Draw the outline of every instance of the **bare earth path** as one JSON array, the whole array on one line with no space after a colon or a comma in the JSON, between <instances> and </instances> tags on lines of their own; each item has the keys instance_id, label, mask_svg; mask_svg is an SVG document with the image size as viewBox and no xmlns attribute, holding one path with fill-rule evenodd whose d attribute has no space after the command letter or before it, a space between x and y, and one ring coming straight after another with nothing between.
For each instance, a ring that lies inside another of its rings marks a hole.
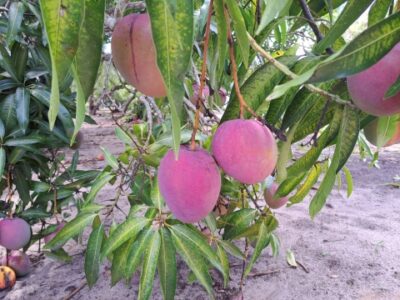
<instances>
[{"instance_id":1,"label":"bare earth path","mask_svg":"<svg viewBox=\"0 0 400 300\"><path fill-rule=\"evenodd\" d=\"M400 146L394 146L382 153L380 159L381 169L369 168L367 164L360 161L358 155L353 155L348 164L354 178L354 191L351 198L347 199L344 191L336 191L330 196L327 207L312 222L308 216L308 201L300 205L282 209L277 212L280 223L278 234L281 241L281 250L278 258L273 258L268 251L264 252L252 273L260 273L278 270L270 275L250 277L245 287L244 299L300 300L305 299L400 299L400 190L384 184L393 181L393 177L400 174ZM84 283L83 262L83 247L71 242L66 249L74 255L72 264L64 264L47 258L38 260L32 273L28 276L19 280L11 292L0 292L0 299L11 300L32 299L62 299ZM99 168L105 163L95 160L100 145L107 148L117 155L124 148L113 135L112 123L99 116L97 126L86 126L84 130L85 138L81 151L81 166L85 168ZM122 282L110 288L109 266L104 266L102 270L101 278L91 291L85 285L72 299L135 299L138 279L134 278L132 286L127 286ZM185 283L188 272L181 262L176 299L207 299L207 295L198 284L189 285ZM217 299L233 299L238 287L236 283L240 276L240 266L232 268L231 275L233 281L227 290L223 291L216 285ZM308 273L302 268L292 269L286 264L286 249L291 249L300 263L304 265ZM113 197L113 187L108 187L99 195L98 202L104 202ZM162 299L157 281L151 299ZM37 259L37 252L31 251L30 256ZM214 273L216 281L221 281ZM231 263L238 265L238 260Z\"/></svg>"}]
</instances>

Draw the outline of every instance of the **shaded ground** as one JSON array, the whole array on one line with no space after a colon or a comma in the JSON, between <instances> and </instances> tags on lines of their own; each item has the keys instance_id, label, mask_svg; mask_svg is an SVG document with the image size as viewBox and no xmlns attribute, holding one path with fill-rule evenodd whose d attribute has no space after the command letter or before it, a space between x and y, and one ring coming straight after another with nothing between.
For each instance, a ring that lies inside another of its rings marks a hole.
<instances>
[{"instance_id":1,"label":"shaded ground","mask_svg":"<svg viewBox=\"0 0 400 300\"><path fill-rule=\"evenodd\" d=\"M282 209L277 212L280 225L277 233L281 241L281 254L274 259L267 250L256 264L253 274L276 271L269 275L249 278L244 291L244 299L375 299L400 299L400 190L384 184L393 181L393 177L400 174L400 146L394 146L382 153L380 159L381 169L370 169L367 164L360 161L358 155L353 155L348 164L354 178L354 191L351 198L347 199L344 191L336 191L330 196L327 207L312 222L308 216L308 201L296 206ZM67 248L71 254L75 254L72 264L65 264L47 259L39 259L34 251L30 253L32 258L38 260L32 273L27 277L19 280L11 292L0 292L0 299L12 300L29 299L62 299L78 288L83 287L72 299L135 299L138 279L134 277L132 286L127 286L121 282L110 288L109 266L103 266L101 278L91 291L84 285L83 260L83 247L70 242ZM98 126L85 126L85 141L82 146L80 165L85 168L100 168L104 163L96 160L100 145L107 148L117 155L124 148L113 135L114 130L110 122L100 117ZM207 299L207 296L200 286L186 284L187 269L181 263L176 299ZM237 265L231 272L232 281L228 290L222 291L216 286L218 299L233 299L238 287L236 283L240 277L240 267L236 261L231 262ZM308 272L301 268L293 269L287 265L285 255L287 249L291 249L299 262L303 264ZM103 202L113 198L114 192L110 186L102 191L97 201ZM157 281L153 294L152 299L162 299ZM117 221L122 216L115 215ZM214 276L219 283L219 278Z\"/></svg>"}]
</instances>

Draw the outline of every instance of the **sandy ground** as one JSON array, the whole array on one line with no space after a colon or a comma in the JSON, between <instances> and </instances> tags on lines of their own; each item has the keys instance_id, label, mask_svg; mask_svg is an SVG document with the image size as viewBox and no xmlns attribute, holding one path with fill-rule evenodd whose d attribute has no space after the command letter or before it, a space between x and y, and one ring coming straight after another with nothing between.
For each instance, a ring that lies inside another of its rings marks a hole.
<instances>
[{"instance_id":1,"label":"sandy ground","mask_svg":"<svg viewBox=\"0 0 400 300\"><path fill-rule=\"evenodd\" d=\"M369 168L366 163L361 162L358 155L353 155L347 165L353 174L355 188L351 198L347 200L345 191L335 191L329 198L328 205L312 222L308 215L308 201L296 206L281 209L277 213L280 224L277 233L281 242L281 249L278 257L272 257L269 250L265 251L255 266L252 275L271 271L269 275L250 277L244 289L244 299L298 299L400 299L400 190L384 184L392 181L394 177L400 174L400 146L394 146L382 153L380 159L381 169ZM0 299L10 300L33 299L62 299L78 288L82 288L72 299L135 299L138 285L138 278L133 279L132 285L128 286L121 282L110 288L109 265L102 266L100 279L91 291L85 284L83 266L84 259L83 252L84 247L71 242L66 249L73 255L73 263L65 264L47 258L39 257L35 251L30 252L31 258L36 261L34 270L30 275L17 281L15 286L10 292L0 292ZM114 137L112 123L101 117L97 126L85 126L85 140L81 152L81 166L85 168L100 168L105 162L99 162L94 158L100 152L99 145L104 146L116 154L122 151L123 145ZM207 295L198 284L186 284L188 269L180 262L179 280L176 299L208 299ZM226 291L220 288L220 278L214 274L217 299L237 299L238 285L240 274L239 262L232 259L233 267L231 271L232 281ZM296 258L305 268L290 269L286 261L286 252L288 248L292 250ZM97 201L104 202L113 197L113 187L107 187L100 194ZM157 281L151 299L162 299ZM115 215L117 221L122 216Z\"/></svg>"}]
</instances>

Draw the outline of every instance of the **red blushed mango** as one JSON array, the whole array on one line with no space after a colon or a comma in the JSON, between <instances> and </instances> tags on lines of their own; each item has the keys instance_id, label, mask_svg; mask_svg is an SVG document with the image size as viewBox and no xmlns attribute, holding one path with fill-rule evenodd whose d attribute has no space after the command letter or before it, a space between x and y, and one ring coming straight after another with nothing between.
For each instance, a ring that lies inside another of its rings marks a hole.
<instances>
[{"instance_id":1,"label":"red blushed mango","mask_svg":"<svg viewBox=\"0 0 400 300\"><path fill-rule=\"evenodd\" d=\"M13 250L17 250L26 246L29 242L31 238L31 229L29 224L24 220L20 218L7 218L0 221L0 245L4 246L6 249Z\"/></svg>"},{"instance_id":2,"label":"red blushed mango","mask_svg":"<svg viewBox=\"0 0 400 300\"><path fill-rule=\"evenodd\" d=\"M153 40L152 35L150 18L148 14L130 14L118 21L113 31L111 45L114 64L124 79L142 93L149 96L156 97L165 97L167 93L160 71L157 65L156 51Z\"/></svg>"},{"instance_id":3,"label":"red blushed mango","mask_svg":"<svg viewBox=\"0 0 400 300\"><path fill-rule=\"evenodd\" d=\"M274 199L274 196L279 187L278 184L274 183L273 183L271 187L264 190L264 198L269 207L273 209L277 209L285 205L288 201L288 197L283 197L278 199Z\"/></svg>"},{"instance_id":4,"label":"red blushed mango","mask_svg":"<svg viewBox=\"0 0 400 300\"><path fill-rule=\"evenodd\" d=\"M170 209L176 218L181 221L187 223L192 223L200 221L212 211L217 202L221 188L221 176L218 168L212 156L204 150L199 148L192 150L185 146L181 146L178 160L176 160L173 151L169 150L161 161L158 171L158 178L160 191Z\"/></svg>"},{"instance_id":5,"label":"red blushed mango","mask_svg":"<svg viewBox=\"0 0 400 300\"><path fill-rule=\"evenodd\" d=\"M370 123L364 128L364 133L367 140L372 144L376 146L380 146L378 144L378 120L375 120ZM386 144L382 147L387 147L396 144L400 143L400 122L398 122L394 133L390 140L386 142Z\"/></svg>"},{"instance_id":6,"label":"red blushed mango","mask_svg":"<svg viewBox=\"0 0 400 300\"><path fill-rule=\"evenodd\" d=\"M219 166L223 169L226 174L243 183L248 184L254 184L262 181L273 172L277 162L278 152L277 146L274 138L269 129L256 120L246 120L238 119L225 122L217 129L212 142L212 152Z\"/></svg>"},{"instance_id":7,"label":"red blushed mango","mask_svg":"<svg viewBox=\"0 0 400 300\"><path fill-rule=\"evenodd\" d=\"M15 285L16 279L16 275L14 271L10 267L4 266L0 266L0 290L9 289L10 289Z\"/></svg>"},{"instance_id":8,"label":"red blushed mango","mask_svg":"<svg viewBox=\"0 0 400 300\"><path fill-rule=\"evenodd\" d=\"M372 115L381 116L393 115L400 112L400 92L393 96L384 100L384 96L387 91L397 80L400 74L400 42L394 48L373 66L361 72L347 78L348 89L351 97L354 103L358 108L367 113Z\"/></svg>"},{"instance_id":9,"label":"red blushed mango","mask_svg":"<svg viewBox=\"0 0 400 300\"><path fill-rule=\"evenodd\" d=\"M15 272L18 277L21 277L26 275L30 273L32 268L32 264L27 254L21 251L18 251L14 250L9 253L8 258L8 266L12 268ZM2 257L2 263L3 265L7 265L7 261L6 257Z\"/></svg>"}]
</instances>

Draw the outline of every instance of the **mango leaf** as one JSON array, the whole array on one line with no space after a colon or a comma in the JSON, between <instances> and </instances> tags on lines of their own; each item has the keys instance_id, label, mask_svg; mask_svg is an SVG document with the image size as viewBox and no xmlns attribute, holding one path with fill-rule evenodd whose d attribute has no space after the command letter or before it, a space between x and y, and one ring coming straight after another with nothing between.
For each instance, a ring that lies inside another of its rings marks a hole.
<instances>
[{"instance_id":1,"label":"mango leaf","mask_svg":"<svg viewBox=\"0 0 400 300\"><path fill-rule=\"evenodd\" d=\"M10 94L5 97L5 98L0 100L0 118L2 119L5 130L7 132L11 131L17 124L16 121L15 97L15 92L14 94Z\"/></svg>"},{"instance_id":2,"label":"mango leaf","mask_svg":"<svg viewBox=\"0 0 400 300\"><path fill-rule=\"evenodd\" d=\"M315 71L309 82L319 82L337 78L342 78L359 72L373 65L393 48L400 40L400 12L398 12L368 28L348 44L342 51L331 57L319 66Z\"/></svg>"},{"instance_id":3,"label":"mango leaf","mask_svg":"<svg viewBox=\"0 0 400 300\"><path fill-rule=\"evenodd\" d=\"M226 274L228 275L224 277L224 287L227 287L229 280L229 269L230 265L228 256L226 252L223 247L217 244L217 254L221 262L221 266L222 264L224 274Z\"/></svg>"},{"instance_id":4,"label":"mango leaf","mask_svg":"<svg viewBox=\"0 0 400 300\"><path fill-rule=\"evenodd\" d=\"M3 121L0 119L0 139L2 140L4 137L5 133L5 129Z\"/></svg>"},{"instance_id":5,"label":"mango leaf","mask_svg":"<svg viewBox=\"0 0 400 300\"><path fill-rule=\"evenodd\" d=\"M368 25L369 27L384 19L388 12L389 8L393 1L391 0L382 0L378 1L375 1L372 5L369 11L368 18Z\"/></svg>"},{"instance_id":6,"label":"mango leaf","mask_svg":"<svg viewBox=\"0 0 400 300\"><path fill-rule=\"evenodd\" d=\"M343 125L339 135L337 139L341 138L340 147L340 158L336 173L340 171L345 164L352 153L354 149L357 142L360 129L360 125L359 114L358 110L350 108L346 108L345 111L343 122L346 122L346 125L343 129Z\"/></svg>"},{"instance_id":7,"label":"mango leaf","mask_svg":"<svg viewBox=\"0 0 400 300\"><path fill-rule=\"evenodd\" d=\"M224 251L226 251L233 256L241 260L243 260L245 257L241 250L234 244L233 243L229 241L217 240L218 244L226 250Z\"/></svg>"},{"instance_id":8,"label":"mango leaf","mask_svg":"<svg viewBox=\"0 0 400 300\"><path fill-rule=\"evenodd\" d=\"M21 128L24 134L26 130L29 122L29 114L30 98L30 94L28 90L22 87L18 88L17 88L15 96L16 100L15 102L16 108L16 116L20 127Z\"/></svg>"},{"instance_id":9,"label":"mango leaf","mask_svg":"<svg viewBox=\"0 0 400 300\"><path fill-rule=\"evenodd\" d=\"M370 5L374 0L349 0L338 18L327 34L313 49L315 53L321 53L335 42L337 38L341 37L344 32L350 27Z\"/></svg>"},{"instance_id":10,"label":"mango leaf","mask_svg":"<svg viewBox=\"0 0 400 300\"><path fill-rule=\"evenodd\" d=\"M386 116L380 117L376 120L377 124L375 130L376 145L379 147L384 147L384 146L395 134L397 128L398 116L399 115L395 115L391 116Z\"/></svg>"},{"instance_id":11,"label":"mango leaf","mask_svg":"<svg viewBox=\"0 0 400 300\"><path fill-rule=\"evenodd\" d=\"M15 42L11 50L11 56L15 69L16 74L21 82L24 80L25 70L26 72L28 57L28 47L25 45Z\"/></svg>"},{"instance_id":12,"label":"mango leaf","mask_svg":"<svg viewBox=\"0 0 400 300\"><path fill-rule=\"evenodd\" d=\"M334 185L337 173L349 156L348 152L354 148L353 140L354 130L358 133L357 125L359 127L358 112L347 106L344 109L343 118L337 139L335 151L331 161L331 163L325 176L318 190L314 196L310 204L309 210L311 218L314 218L316 214L320 211L325 204L326 200ZM352 144L353 148L350 148Z\"/></svg>"},{"instance_id":13,"label":"mango leaf","mask_svg":"<svg viewBox=\"0 0 400 300\"><path fill-rule=\"evenodd\" d=\"M0 44L0 65L10 76L10 77L15 80L13 81L20 82L13 62L8 52L4 46L2 45L4 44Z\"/></svg>"},{"instance_id":14,"label":"mango leaf","mask_svg":"<svg viewBox=\"0 0 400 300\"><path fill-rule=\"evenodd\" d=\"M347 167L343 167L343 172L345 175L345 177L347 185L347 197L349 198L351 195L353 191L353 180L352 175L350 171Z\"/></svg>"},{"instance_id":15,"label":"mango leaf","mask_svg":"<svg viewBox=\"0 0 400 300\"><path fill-rule=\"evenodd\" d=\"M254 220L256 214L256 210L248 208L246 208L234 212L221 218L220 222L225 225L225 228L223 236L224 239L229 240L233 239L239 236L249 228L251 222Z\"/></svg>"},{"instance_id":16,"label":"mango leaf","mask_svg":"<svg viewBox=\"0 0 400 300\"><path fill-rule=\"evenodd\" d=\"M134 244L129 250L127 257L124 273L125 278L129 281L142 261L142 257L145 250L149 243L150 238L152 237L153 231L150 227L145 227L138 235Z\"/></svg>"},{"instance_id":17,"label":"mango leaf","mask_svg":"<svg viewBox=\"0 0 400 300\"><path fill-rule=\"evenodd\" d=\"M242 94L247 104L255 111L263 104L267 96L278 83L284 78L284 74L276 68L271 63L266 63L257 69L244 83L241 87ZM239 102L234 92L233 92L230 98L230 100L221 121L222 122L240 117L239 116ZM289 67L295 63L297 57L282 57L277 60ZM249 113L245 113L245 117L250 117Z\"/></svg>"},{"instance_id":18,"label":"mango leaf","mask_svg":"<svg viewBox=\"0 0 400 300\"><path fill-rule=\"evenodd\" d=\"M219 259L217 255L207 242L203 235L196 230L186 225L179 224L171 227L171 233L180 238L178 239L185 240L186 244L195 249L207 260L216 268L220 271L226 281L228 274L224 273L224 268L223 268Z\"/></svg>"},{"instance_id":19,"label":"mango leaf","mask_svg":"<svg viewBox=\"0 0 400 300\"><path fill-rule=\"evenodd\" d=\"M103 223L95 229L93 229L89 237L85 257L85 268L84 266L87 282L90 289L97 281L99 276L100 262L100 254L104 236L105 235L104 230Z\"/></svg>"},{"instance_id":20,"label":"mango leaf","mask_svg":"<svg viewBox=\"0 0 400 300\"><path fill-rule=\"evenodd\" d=\"M119 166L117 159L113 156L111 152L103 147L100 147L109 166L110 166L115 170L117 170Z\"/></svg>"},{"instance_id":21,"label":"mango leaf","mask_svg":"<svg viewBox=\"0 0 400 300\"><path fill-rule=\"evenodd\" d=\"M262 251L262 250L266 248L270 242L271 237L267 229L266 225L262 222L261 223L257 240L257 242L252 256L246 267L244 274L244 276L248 276L254 264L260 255Z\"/></svg>"},{"instance_id":22,"label":"mango leaf","mask_svg":"<svg viewBox=\"0 0 400 300\"><path fill-rule=\"evenodd\" d=\"M161 243L160 248L160 252L158 260L158 272L160 283L161 288L164 300L173 300L175 296L176 287L177 279L176 252L169 230L161 227L160 231L160 237Z\"/></svg>"},{"instance_id":23,"label":"mango leaf","mask_svg":"<svg viewBox=\"0 0 400 300\"><path fill-rule=\"evenodd\" d=\"M318 143L316 147L312 147L309 151L290 166L288 167L287 172L287 177L297 176L302 173L308 171L315 163L319 157L323 150L330 141L335 138L339 129L341 125L342 119L342 109L339 107L336 111L334 116L328 128L320 135L318 139Z\"/></svg>"},{"instance_id":24,"label":"mango leaf","mask_svg":"<svg viewBox=\"0 0 400 300\"><path fill-rule=\"evenodd\" d=\"M51 90L50 107L48 116L51 130L54 127L60 104L60 88L59 84L67 77L78 48L80 27L84 16L84 0L40 0L40 6L49 44L51 57L52 69L52 77Z\"/></svg>"},{"instance_id":25,"label":"mango leaf","mask_svg":"<svg viewBox=\"0 0 400 300\"><path fill-rule=\"evenodd\" d=\"M107 240L104 245L102 251L102 258L107 256L112 252L119 247L125 242L130 239L134 237L148 224L149 220L141 217L136 218L131 218L127 220L121 224L112 232Z\"/></svg>"},{"instance_id":26,"label":"mango leaf","mask_svg":"<svg viewBox=\"0 0 400 300\"><path fill-rule=\"evenodd\" d=\"M311 169L307 177L304 182L298 189L295 195L289 198L289 206L294 205L292 204L300 203L309 193L312 188L317 182L322 170L320 164L315 164Z\"/></svg>"},{"instance_id":27,"label":"mango leaf","mask_svg":"<svg viewBox=\"0 0 400 300\"><path fill-rule=\"evenodd\" d=\"M214 0L215 22L216 20L218 33L217 36L217 50L215 56L217 72L219 75L224 70L225 64L225 60L226 54L228 50L227 35L227 26L224 14L224 5L223 0Z\"/></svg>"},{"instance_id":28,"label":"mango leaf","mask_svg":"<svg viewBox=\"0 0 400 300\"><path fill-rule=\"evenodd\" d=\"M303 180L306 174L305 172L293 177L289 177L289 178L285 180L280 184L278 189L274 195L273 199L278 199L285 196L289 195Z\"/></svg>"},{"instance_id":29,"label":"mango leaf","mask_svg":"<svg viewBox=\"0 0 400 300\"><path fill-rule=\"evenodd\" d=\"M0 147L0 179L2 179L4 172L6 160L6 153L3 147Z\"/></svg>"},{"instance_id":30,"label":"mango leaf","mask_svg":"<svg viewBox=\"0 0 400 300\"><path fill-rule=\"evenodd\" d=\"M85 114L85 104L88 98L92 93L96 81L101 59L103 40L103 30L105 7L105 0L84 0L84 17L83 22L80 28L79 37L79 44L74 61L74 78L77 83L77 105L74 136L72 142L84 122Z\"/></svg>"},{"instance_id":31,"label":"mango leaf","mask_svg":"<svg viewBox=\"0 0 400 300\"><path fill-rule=\"evenodd\" d=\"M231 18L236 36L238 42L242 60L247 69L249 65L249 58L250 46L249 41L247 35L247 31L245 22L237 1L233 0L225 0L225 5L226 3Z\"/></svg>"},{"instance_id":32,"label":"mango leaf","mask_svg":"<svg viewBox=\"0 0 400 300\"><path fill-rule=\"evenodd\" d=\"M159 231L151 230L151 235L148 242L144 252L142 269L139 286L138 295L138 300L146 300L150 298L153 287L153 283L156 270L157 266L157 262L159 257L161 240Z\"/></svg>"},{"instance_id":33,"label":"mango leaf","mask_svg":"<svg viewBox=\"0 0 400 300\"><path fill-rule=\"evenodd\" d=\"M280 1L265 1L266 3L266 7L264 10L259 26L256 31L256 35L260 34L263 29L271 22L277 17L281 15L281 13L287 11L291 4L292 4L293 0L284 0Z\"/></svg>"},{"instance_id":34,"label":"mango leaf","mask_svg":"<svg viewBox=\"0 0 400 300\"><path fill-rule=\"evenodd\" d=\"M173 148L177 157L180 144L180 136L181 128L180 115L183 103L184 91L184 77L189 65L191 54L194 35L193 14L193 0L171 2L166 0L146 0L147 9L151 19L151 24L153 37L157 53L157 63L163 77L167 90L168 100L170 105L172 121Z\"/></svg>"},{"instance_id":35,"label":"mango leaf","mask_svg":"<svg viewBox=\"0 0 400 300\"><path fill-rule=\"evenodd\" d=\"M399 93L400 93L400 74L398 78L396 81L388 90L385 94L385 99L392 97Z\"/></svg>"},{"instance_id":36,"label":"mango leaf","mask_svg":"<svg viewBox=\"0 0 400 300\"><path fill-rule=\"evenodd\" d=\"M29 182L26 177L24 173L24 171L21 165L17 165L14 170L13 179L14 179L14 183L18 192L19 197L22 201L25 206L28 205L31 200L32 200L30 194L30 187Z\"/></svg>"},{"instance_id":37,"label":"mango leaf","mask_svg":"<svg viewBox=\"0 0 400 300\"><path fill-rule=\"evenodd\" d=\"M111 274L111 286L113 286L123 278L124 278L125 270L127 265L128 259L128 255L135 241L134 237L123 244L117 249L114 251L112 259Z\"/></svg>"},{"instance_id":38,"label":"mango leaf","mask_svg":"<svg viewBox=\"0 0 400 300\"><path fill-rule=\"evenodd\" d=\"M66 224L59 232L50 242L45 245L44 249L57 249L64 245L68 241L82 232L88 224L92 222L96 215L92 213L82 213L78 214L76 218Z\"/></svg>"},{"instance_id":39,"label":"mango leaf","mask_svg":"<svg viewBox=\"0 0 400 300\"><path fill-rule=\"evenodd\" d=\"M271 124L276 124L293 100L299 90L296 84L291 88L285 89L284 95L282 97L271 102L265 118L266 121ZM292 69L295 74L300 74L304 73L309 70L316 65L320 61L319 57L312 56L308 56L296 62ZM286 82L291 80L287 77Z\"/></svg>"},{"instance_id":40,"label":"mango leaf","mask_svg":"<svg viewBox=\"0 0 400 300\"><path fill-rule=\"evenodd\" d=\"M178 252L194 274L198 280L203 286L211 297L213 298L212 279L211 279L207 265L204 260L203 256L198 252L198 249L193 247L193 243L189 242L184 238L175 234L173 231L171 231L172 237L175 247Z\"/></svg>"},{"instance_id":41,"label":"mango leaf","mask_svg":"<svg viewBox=\"0 0 400 300\"><path fill-rule=\"evenodd\" d=\"M15 41L16 37L19 32L23 18L24 10L25 10L24 5L23 3L18 1L19 2L11 2L11 4L9 8L8 17L8 21L9 19L6 37L7 44L10 46Z\"/></svg>"},{"instance_id":42,"label":"mango leaf","mask_svg":"<svg viewBox=\"0 0 400 300\"><path fill-rule=\"evenodd\" d=\"M63 104L60 104L57 116L61 122L68 137L71 137L73 133L74 124L70 113L67 109ZM31 95L41 103L47 107L50 107L51 95L49 91L45 88L41 87L34 88L30 90ZM56 127L52 129L56 132Z\"/></svg>"},{"instance_id":43,"label":"mango leaf","mask_svg":"<svg viewBox=\"0 0 400 300\"><path fill-rule=\"evenodd\" d=\"M86 202L91 202L93 201L100 190L115 177L115 175L107 172L103 173L101 173L92 184L91 187L89 194L86 196L85 201Z\"/></svg>"}]
</instances>

